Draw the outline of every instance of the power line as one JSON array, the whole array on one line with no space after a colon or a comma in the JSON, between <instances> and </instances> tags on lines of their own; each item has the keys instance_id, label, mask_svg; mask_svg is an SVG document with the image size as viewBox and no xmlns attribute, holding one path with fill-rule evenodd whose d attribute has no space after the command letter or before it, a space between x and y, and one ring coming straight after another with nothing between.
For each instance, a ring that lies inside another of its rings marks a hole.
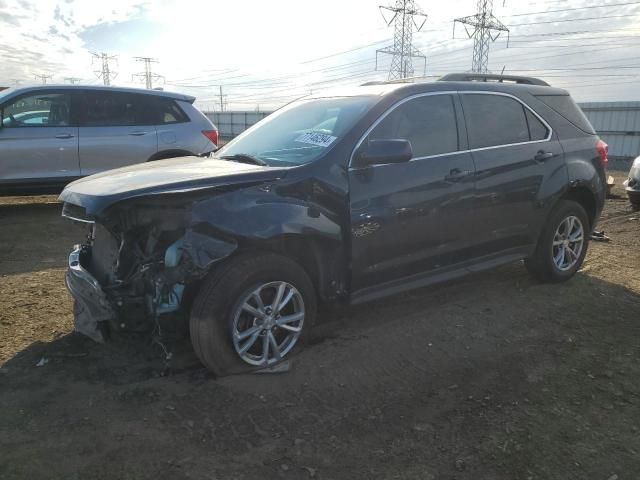
<instances>
[{"instance_id":1,"label":"power line","mask_svg":"<svg viewBox=\"0 0 640 480\"><path fill-rule=\"evenodd\" d=\"M544 33L524 34L520 34L513 36L513 38L528 37L541 37L554 36L573 35L598 33L602 33L627 32L627 33L640 32L640 31L631 29L624 28L622 29L594 30L585 30L565 32L550 32Z\"/></svg>"},{"instance_id":2,"label":"power line","mask_svg":"<svg viewBox=\"0 0 640 480\"><path fill-rule=\"evenodd\" d=\"M478 0L477 7L477 12L475 15L454 19L454 38L455 36L455 26L457 22L463 24L466 32L469 37L474 39L474 44L472 64L472 72L484 73L488 71L488 64L490 43L495 42L502 31L509 33L509 29L493 15L493 0ZM467 27L473 27L472 32Z\"/></svg>"},{"instance_id":3,"label":"power line","mask_svg":"<svg viewBox=\"0 0 640 480\"><path fill-rule=\"evenodd\" d=\"M615 7L621 6L636 5L640 4L640 1L632 1L634 2L629 2L613 4L608 4L588 6L569 8L562 9L533 12L515 14L507 15L510 17L524 16L557 13L566 12L580 10Z\"/></svg>"},{"instance_id":4,"label":"power line","mask_svg":"<svg viewBox=\"0 0 640 480\"><path fill-rule=\"evenodd\" d=\"M369 44L338 52L325 56L312 59L301 62L303 64L310 63L341 55L362 49L374 46L388 41L387 39L378 41Z\"/></svg>"},{"instance_id":5,"label":"power line","mask_svg":"<svg viewBox=\"0 0 640 480\"><path fill-rule=\"evenodd\" d=\"M416 5L414 0L396 0L395 6L381 6L379 7L383 17L388 26L394 23L394 41L392 46L385 47L376 51L376 71L378 54L387 54L392 56L391 64L388 76L389 81L390 80L414 77L413 59L418 58L422 59L424 63L423 74L426 73L426 56L419 50L412 45L414 28L419 32L424 25L427 19L427 15ZM385 18L384 10L393 14L390 19ZM416 20L418 17L420 21Z\"/></svg>"},{"instance_id":6,"label":"power line","mask_svg":"<svg viewBox=\"0 0 640 480\"><path fill-rule=\"evenodd\" d=\"M145 68L144 72L132 75L132 78L143 78L145 82L146 89L153 89L153 82L162 78L165 78L160 75L153 73L151 67L151 63L158 63L158 60L150 57L133 57L138 62L144 62Z\"/></svg>"},{"instance_id":7,"label":"power line","mask_svg":"<svg viewBox=\"0 0 640 480\"><path fill-rule=\"evenodd\" d=\"M81 79L82 78L76 77L65 77L64 80L72 85L78 83Z\"/></svg>"},{"instance_id":8,"label":"power line","mask_svg":"<svg viewBox=\"0 0 640 480\"><path fill-rule=\"evenodd\" d=\"M561 23L583 21L598 20L614 18L622 18L635 17L640 16L640 14L625 14L623 15L614 15L594 17L585 18L559 19L549 21L531 22L516 24L509 24L510 27L523 26L537 25L544 24Z\"/></svg>"},{"instance_id":9,"label":"power line","mask_svg":"<svg viewBox=\"0 0 640 480\"><path fill-rule=\"evenodd\" d=\"M94 72L98 78L102 78L104 85L107 86L111 85L111 78L115 79L119 73L111 70L109 63L111 60L117 61L117 56L111 56L104 52L100 53L92 52L92 62L97 59L101 61L101 69Z\"/></svg>"}]
</instances>

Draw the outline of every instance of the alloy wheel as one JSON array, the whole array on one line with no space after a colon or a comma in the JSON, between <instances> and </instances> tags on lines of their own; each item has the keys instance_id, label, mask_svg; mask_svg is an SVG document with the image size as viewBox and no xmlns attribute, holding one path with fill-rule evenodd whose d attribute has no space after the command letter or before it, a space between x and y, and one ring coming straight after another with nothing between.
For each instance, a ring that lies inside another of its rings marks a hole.
<instances>
[{"instance_id":1,"label":"alloy wheel","mask_svg":"<svg viewBox=\"0 0 640 480\"><path fill-rule=\"evenodd\" d=\"M242 296L233 313L232 337L235 350L242 360L249 364L256 366L266 366L279 362L296 344L302 331L305 315L304 302L301 294L293 285L282 281L266 283L251 289Z\"/></svg>"},{"instance_id":2,"label":"alloy wheel","mask_svg":"<svg viewBox=\"0 0 640 480\"><path fill-rule=\"evenodd\" d=\"M575 216L568 216L558 226L554 235L552 246L552 254L554 263L557 268L562 271L567 271L574 267L578 262L584 246L584 237L585 233L583 225L579 218Z\"/></svg>"}]
</instances>

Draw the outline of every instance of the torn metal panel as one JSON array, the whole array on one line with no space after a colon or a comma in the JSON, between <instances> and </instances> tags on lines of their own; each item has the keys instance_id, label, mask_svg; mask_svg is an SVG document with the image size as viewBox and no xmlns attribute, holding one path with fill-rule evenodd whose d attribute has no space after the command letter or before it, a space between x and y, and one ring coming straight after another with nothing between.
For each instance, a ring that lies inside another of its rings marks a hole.
<instances>
[{"instance_id":1,"label":"torn metal panel","mask_svg":"<svg viewBox=\"0 0 640 480\"><path fill-rule=\"evenodd\" d=\"M99 322L108 321L115 319L115 314L105 294L97 280L81 265L87 254L86 247L77 245L69 256L69 267L65 276L65 283L76 303L74 314L75 330L99 342L103 342L104 338L101 330L98 326Z\"/></svg>"}]
</instances>

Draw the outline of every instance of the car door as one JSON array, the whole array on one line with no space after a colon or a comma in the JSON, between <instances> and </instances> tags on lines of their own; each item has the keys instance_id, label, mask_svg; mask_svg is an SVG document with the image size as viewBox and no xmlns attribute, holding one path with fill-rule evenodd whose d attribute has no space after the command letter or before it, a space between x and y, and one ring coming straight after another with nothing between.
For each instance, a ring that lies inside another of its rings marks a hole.
<instances>
[{"instance_id":1,"label":"car door","mask_svg":"<svg viewBox=\"0 0 640 480\"><path fill-rule=\"evenodd\" d=\"M146 161L157 152L156 128L144 121L144 106L139 94L106 90L86 90L82 96L79 135L79 156L82 175L89 175L106 170Z\"/></svg>"},{"instance_id":2,"label":"car door","mask_svg":"<svg viewBox=\"0 0 640 480\"><path fill-rule=\"evenodd\" d=\"M1 108L0 145L0 182L6 184L49 184L61 185L80 176L78 157L78 128L74 124L71 115L72 98L69 91L55 90L39 90L8 99Z\"/></svg>"},{"instance_id":3,"label":"car door","mask_svg":"<svg viewBox=\"0 0 640 480\"><path fill-rule=\"evenodd\" d=\"M538 200L540 190L545 182L566 181L562 147L554 136L550 126L521 100L516 97L496 92L465 92L461 96L469 142L476 168L474 233L478 242L477 255L482 256L510 250L525 248L536 241L536 233L544 210Z\"/></svg>"},{"instance_id":4,"label":"car door","mask_svg":"<svg viewBox=\"0 0 640 480\"><path fill-rule=\"evenodd\" d=\"M473 215L473 161L466 149L465 135L459 132L460 108L455 94L430 93L411 97L397 104L377 121L360 144L376 139L407 139L412 144L413 158L410 162L349 168L352 271L352 291L358 290L432 270L442 269L468 259Z\"/></svg>"}]
</instances>

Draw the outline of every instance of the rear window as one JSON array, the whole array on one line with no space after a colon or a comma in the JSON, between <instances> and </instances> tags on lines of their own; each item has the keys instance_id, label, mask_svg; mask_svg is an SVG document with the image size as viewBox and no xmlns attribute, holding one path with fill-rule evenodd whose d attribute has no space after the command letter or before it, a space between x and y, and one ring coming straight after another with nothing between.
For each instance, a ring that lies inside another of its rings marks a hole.
<instances>
[{"instance_id":1,"label":"rear window","mask_svg":"<svg viewBox=\"0 0 640 480\"><path fill-rule=\"evenodd\" d=\"M587 133L592 134L596 133L586 116L569 95L539 95L535 97L543 102L549 107L569 121L575 126Z\"/></svg>"}]
</instances>

